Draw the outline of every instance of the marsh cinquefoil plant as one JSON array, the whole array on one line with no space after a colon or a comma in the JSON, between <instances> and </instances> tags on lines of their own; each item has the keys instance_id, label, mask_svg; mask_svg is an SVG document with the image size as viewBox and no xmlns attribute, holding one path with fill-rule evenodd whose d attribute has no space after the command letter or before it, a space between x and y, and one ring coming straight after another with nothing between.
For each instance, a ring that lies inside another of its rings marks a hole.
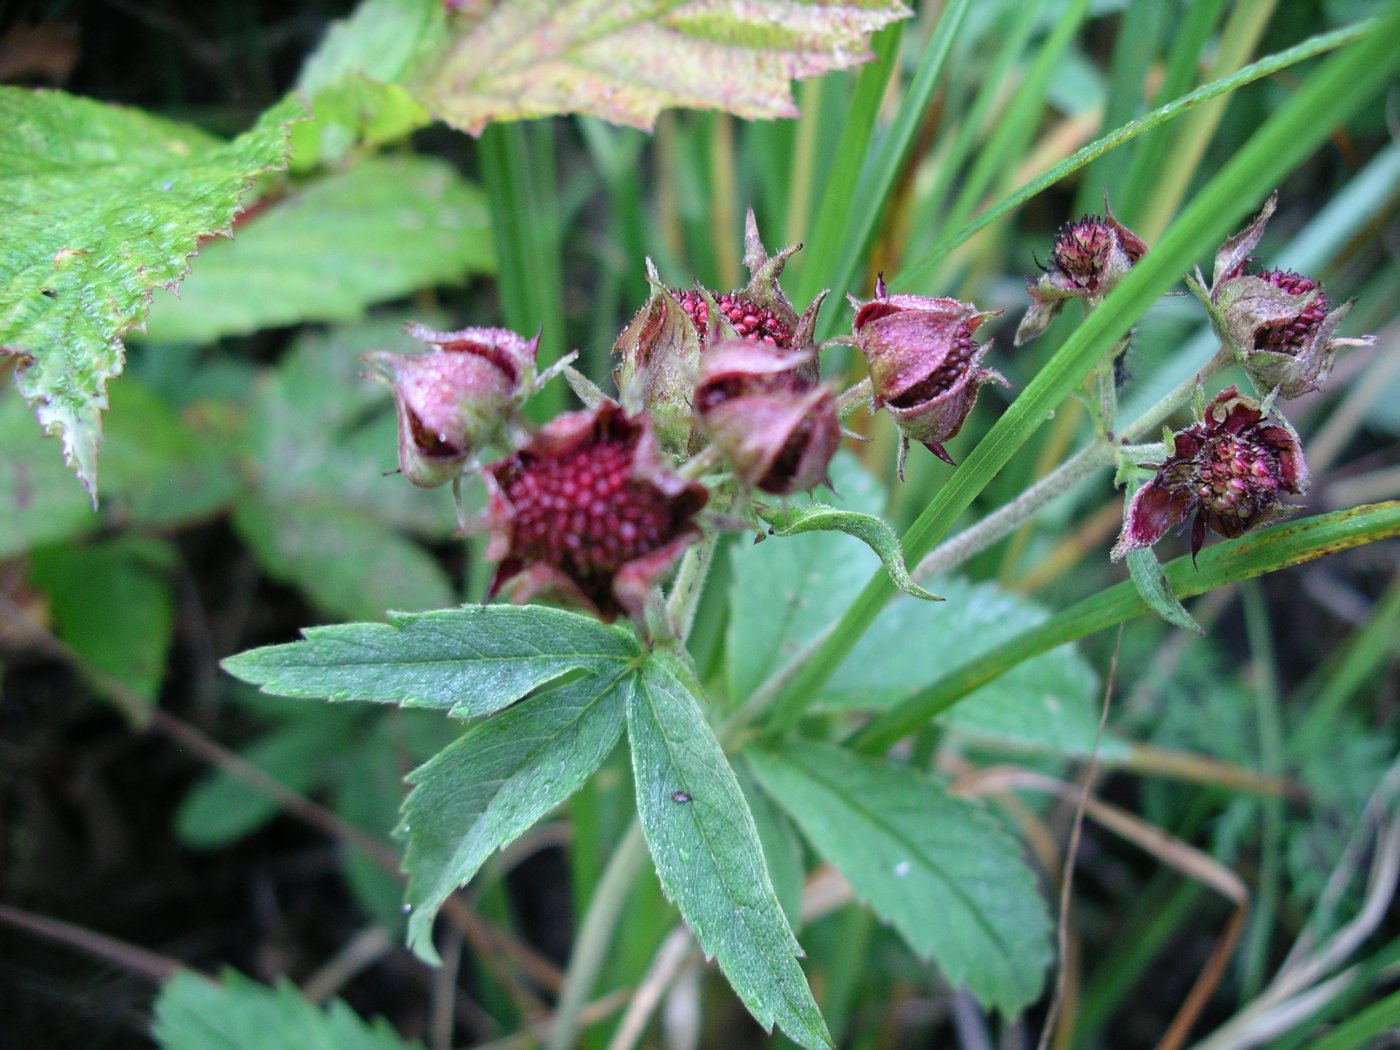
<instances>
[{"instance_id":1,"label":"marsh cinquefoil plant","mask_svg":"<svg viewBox=\"0 0 1400 1050\"><path fill-rule=\"evenodd\" d=\"M843 1041L866 966L892 989L907 972L958 1001L961 1023L1016 1022L1052 996L1055 857L1031 856L1018 827L1049 826L1012 789L1079 798L1063 769L1084 756L1276 798L1312 754L1287 752L1269 689L1259 686L1260 774L1250 739L1225 761L1182 759L1218 711L1167 713L1177 750L1153 749L1138 685L1126 720L1100 735L1094 670L1072 643L1147 612L1200 631L1182 600L1400 532L1395 502L1309 513L1308 420L1287 421L1299 396L1323 392L1362 338L1336 334L1347 313L1314 277L1256 259L1277 200L1270 193L1396 75L1400 4L1249 63L1269 6L1194 4L1176 44L1155 2L1125 4L1101 92L1102 136L1048 169L1033 138L1090 5L1072 0L1043 25L1014 4L944 3L904 30L900 3L779 0L770 25L745 4L536 4L369 0L306 63L295 92L234 141L60 94L0 90L0 113L27 144L72 143L19 176L18 146L0 152L17 192L4 232L0 341L20 389L94 498L107 387L156 287L179 281L197 245L183 303L156 302L147 351L306 322L345 322L371 305L489 273L499 293L445 309L392 307L393 325L300 343L275 370L240 375L249 403L221 416L230 464L169 421L168 459L134 476L127 413L111 415L110 526L170 527L224 511L270 576L295 584L328 620L353 620L228 658L226 669L270 694L435 710L450 727L415 756L399 825L409 945L437 962L436 917L505 850L561 805L574 805L578 927L547 1037L555 1048L578 1043L594 988L643 980L616 1038L632 1043L695 940L758 1023L812 1049ZM1344 999L1330 928L1342 890L1316 889L1322 919L1267 984L1285 858L1280 811L1263 805L1263 876L1236 986L1243 1007L1220 1045L1253 1045L1282 1008ZM1224 862L1095 799L1089 813L1249 910L1251 892ZM1200 166L1228 92L1332 51L1256 126L1237 120L1217 171ZM573 294L574 202L605 194L627 250ZM1049 203L1057 219L1104 205L1007 254L972 238L1078 172L1081 201ZM1344 188L1350 219L1307 226L1335 252L1384 202L1395 147ZM181 976L161 1000L156 1031L175 1050L227 1002ZM721 109L695 124L669 120L657 140L660 232L637 205L648 144L597 119L648 129L663 108ZM849 96L831 82L809 92L799 140L759 124L736 135L728 117L795 116L788 82L866 61ZM482 138L471 154L485 192L445 162L411 152L407 136L434 119ZM477 603L460 600L402 529L447 543L469 537ZM12 551L83 534L86 504L36 518L26 493ZM558 194L554 127L513 121L576 113L581 191ZM1375 670L1400 604L1393 589L1347 659L1345 683ZM282 756L300 782L354 799L360 754L399 755L374 728L324 784ZM1127 506L1116 546L1078 498L1116 473ZM1084 996L1081 1043L1091 1046L1118 1002L1102 980ZM1392 779L1368 781L1368 828L1398 828ZM797 243L769 254L751 210L737 250L742 199ZM1221 968L1211 966L1169 1031L1184 1039ZM1157 326L1187 313L1211 340L1205 356ZM1021 595L1052 579L1077 600L1048 615ZM1192 834L1206 818L1154 797L1144 805ZM1256 596L1245 603L1255 657L1270 651ZM1158 375L1134 377L1140 342L1155 344ZM323 736L289 750L320 775ZM641 879L648 857L683 926ZM266 206L230 228L253 181ZM1327 685L1318 708L1334 716L1353 694ZM811 922L854 900L839 934ZM302 1000L285 988L262 1001L294 1014ZM1386 892L1381 864L1358 922ZM825 966L815 995L801 944ZM1298 728L1302 742L1328 737L1326 720ZM1221 825L1253 820L1252 795ZM1400 829L1375 847L1387 859L1400 849ZM1184 276L1215 251L1213 277ZM989 558L1011 536L997 584ZM88 173L123 156L106 184ZM234 977L228 995L258 997Z\"/></svg>"}]
</instances>

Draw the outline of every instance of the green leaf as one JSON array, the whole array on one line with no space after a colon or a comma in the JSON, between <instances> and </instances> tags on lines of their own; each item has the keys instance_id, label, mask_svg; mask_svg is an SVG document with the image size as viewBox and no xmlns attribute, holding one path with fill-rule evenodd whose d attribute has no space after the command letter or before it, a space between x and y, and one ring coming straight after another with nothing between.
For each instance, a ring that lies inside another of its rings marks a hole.
<instances>
[{"instance_id":1,"label":"green leaf","mask_svg":"<svg viewBox=\"0 0 1400 1050\"><path fill-rule=\"evenodd\" d=\"M294 124L290 138L290 171L302 174L323 165L332 166L346 162L359 147L373 148L397 141L430 122L430 113L407 89L397 84L382 83L351 72L335 83L316 93L312 105L312 119Z\"/></svg>"},{"instance_id":2,"label":"green leaf","mask_svg":"<svg viewBox=\"0 0 1400 1050\"><path fill-rule=\"evenodd\" d=\"M899 541L892 528L882 519L874 515L845 510L825 504L813 503L808 505L775 506L760 510L760 516L769 524L772 535L786 537L813 531L839 531L860 539L879 556L893 584L901 591L916 598L940 602L940 597L917 585L908 572Z\"/></svg>"},{"instance_id":3,"label":"green leaf","mask_svg":"<svg viewBox=\"0 0 1400 1050\"><path fill-rule=\"evenodd\" d=\"M318 608L337 618L378 619L391 609L413 611L441 608L456 603L454 592L437 563L424 548L398 535L373 516L372 511L339 503L305 501L275 504L256 497L243 501L235 510L234 524L270 577L298 586Z\"/></svg>"},{"instance_id":4,"label":"green leaf","mask_svg":"<svg viewBox=\"0 0 1400 1050\"><path fill-rule=\"evenodd\" d=\"M436 540L450 536L454 521L450 498L443 492L421 490L386 472L395 463L396 419L387 390L362 378L358 353L374 349L411 349L414 345L398 321L369 323L301 338L259 389L244 432L247 452L254 465L256 496L239 504L233 523L271 575L299 587L331 618L378 619L389 609L417 610L454 604L452 585L434 558L401 534L407 530Z\"/></svg>"},{"instance_id":5,"label":"green leaf","mask_svg":"<svg viewBox=\"0 0 1400 1050\"><path fill-rule=\"evenodd\" d=\"M220 984L188 971L180 971L164 984L156 1004L152 1033L164 1050L283 1050L422 1050L422 1043L403 1040L382 1018L368 1024L337 999L324 1011L303 997L288 980L270 988L230 969L224 971Z\"/></svg>"},{"instance_id":6,"label":"green leaf","mask_svg":"<svg viewBox=\"0 0 1400 1050\"><path fill-rule=\"evenodd\" d=\"M502 709L534 689L575 669L615 675L640 655L639 642L628 628L605 625L588 616L537 606L470 606L457 609L391 616L391 623L347 624L306 629L303 641L254 649L225 659L221 665L230 673L273 694L295 697L369 701L445 709L455 718L484 715Z\"/></svg>"},{"instance_id":7,"label":"green leaf","mask_svg":"<svg viewBox=\"0 0 1400 1050\"><path fill-rule=\"evenodd\" d=\"M809 740L801 740L776 753L753 749L745 755L770 794L791 813L814 848L845 875L855 892L898 931L916 952L937 962L954 988L966 985L980 1001L1012 1017L1038 996L1051 957L1049 914L1019 848L994 817L970 801L950 796L944 787L914 770L896 767Z\"/></svg>"},{"instance_id":8,"label":"green leaf","mask_svg":"<svg viewBox=\"0 0 1400 1050\"><path fill-rule=\"evenodd\" d=\"M131 376L111 389L104 450L105 514L115 522L169 527L212 516L234 500L244 488L229 440L212 426L188 425L165 399Z\"/></svg>"},{"instance_id":9,"label":"green leaf","mask_svg":"<svg viewBox=\"0 0 1400 1050\"><path fill-rule=\"evenodd\" d=\"M822 532L750 545L741 538L731 545L732 583L726 641L728 683L731 699L738 700L748 696L765 678L838 619L848 603L848 595L866 580L873 560L864 545L855 538L840 533ZM854 511L877 514L883 507L886 493L876 480L849 453L839 453L831 464L836 506Z\"/></svg>"},{"instance_id":10,"label":"green leaf","mask_svg":"<svg viewBox=\"0 0 1400 1050\"><path fill-rule=\"evenodd\" d=\"M992 583L973 584L958 577L939 582L948 600L938 606L897 597L884 610L822 689L816 704L827 709L885 710L899 704L944 673L951 660L961 661L995 650L1003 641L1048 618L1046 612L1031 602L1002 592ZM971 736L1080 755L1092 754L1097 736L1096 674L1072 646L1065 646L1026 662L978 689L969 701L945 713L943 723ZM1122 745L1111 739L1101 743L1100 753L1118 753ZM925 639L928 644L911 644L912 639Z\"/></svg>"},{"instance_id":11,"label":"green leaf","mask_svg":"<svg viewBox=\"0 0 1400 1050\"><path fill-rule=\"evenodd\" d=\"M791 820L758 785L756 780L744 763L735 764L735 771L753 817L775 892L791 927L795 930L801 930L801 899L805 876L805 866L802 846Z\"/></svg>"},{"instance_id":12,"label":"green leaf","mask_svg":"<svg viewBox=\"0 0 1400 1050\"><path fill-rule=\"evenodd\" d=\"M408 943L420 956L436 961L431 935L434 918L443 901L458 887L469 881L492 853L508 844L576 791L609 754L620 736L624 718L620 675L590 674L546 690L480 723L411 775L414 789L405 803L400 833L408 840L404 866L411 876L406 899L411 908Z\"/></svg>"},{"instance_id":13,"label":"green leaf","mask_svg":"<svg viewBox=\"0 0 1400 1050\"><path fill-rule=\"evenodd\" d=\"M292 101L269 110L252 130L230 142L142 113L56 92L0 87L0 202L0 344L22 359L16 383L49 433L61 433L66 459L95 500L102 411L106 406L106 385L123 368L122 334L142 324L154 288L178 284L200 237L228 228L253 177L286 164L287 124L302 112Z\"/></svg>"},{"instance_id":14,"label":"green leaf","mask_svg":"<svg viewBox=\"0 0 1400 1050\"><path fill-rule=\"evenodd\" d=\"M48 597L58 636L94 668L111 676L148 702L155 702L164 673L174 624L174 598L169 577L177 552L166 542L127 536L84 547L48 548L32 552L29 562L31 582ZM148 712L144 708L124 711L130 718L141 722Z\"/></svg>"},{"instance_id":15,"label":"green leaf","mask_svg":"<svg viewBox=\"0 0 1400 1050\"><path fill-rule=\"evenodd\" d=\"M641 674L630 680L627 720L640 820L664 892L674 901L708 957L714 957L747 1008L768 1032L776 1022L791 1039L812 1050L833 1044L796 959L802 954L773 890L755 825L733 771L699 709L699 701L672 666L675 657L659 651L643 665Z\"/></svg>"},{"instance_id":16,"label":"green leaf","mask_svg":"<svg viewBox=\"0 0 1400 1050\"><path fill-rule=\"evenodd\" d=\"M720 109L751 120L796 116L789 82L851 67L869 58L868 35L910 14L897 0L856 0L836 6L821 0L779 0L756 7L740 4L685 4L677 0L628 0L602 5L584 0L523 0L505 5L476 5L449 21L451 41L418 92L438 117L476 135L490 122L580 113L648 130L662 108Z\"/></svg>"},{"instance_id":17,"label":"green leaf","mask_svg":"<svg viewBox=\"0 0 1400 1050\"><path fill-rule=\"evenodd\" d=\"M494 256L483 194L442 160L408 155L365 159L347 171L331 174L295 189L236 227L232 241L215 241L201 249L190 276L179 287L179 296L157 296L146 327L150 339L203 342L222 336L311 321L349 322L358 319L370 304L393 299L428 286L461 283L467 274L494 271Z\"/></svg>"},{"instance_id":18,"label":"green leaf","mask_svg":"<svg viewBox=\"0 0 1400 1050\"><path fill-rule=\"evenodd\" d=\"M298 77L296 90L309 97L316 97L324 90L340 83L348 76L357 75L386 84L401 83L447 42L445 5L438 0L363 0L348 19L333 23L317 49L306 61Z\"/></svg>"},{"instance_id":19,"label":"green leaf","mask_svg":"<svg viewBox=\"0 0 1400 1050\"><path fill-rule=\"evenodd\" d=\"M280 813L280 803L228 772L219 769L195 785L182 801L175 815L175 834L184 845L194 849L219 849L261 828ZM341 734L322 720L296 720L269 733L240 751L241 757L288 788L304 793L318 782L323 773L322 761L328 751L341 745Z\"/></svg>"},{"instance_id":20,"label":"green leaf","mask_svg":"<svg viewBox=\"0 0 1400 1050\"><path fill-rule=\"evenodd\" d=\"M313 118L292 128L292 169L304 171L321 163L336 164L361 143L371 146L394 141L429 122L428 110L404 87L409 77L446 44L446 7L437 0L365 0L346 20L334 23L315 52L306 60L294 90L311 103Z\"/></svg>"},{"instance_id":21,"label":"green leaf","mask_svg":"<svg viewBox=\"0 0 1400 1050\"><path fill-rule=\"evenodd\" d=\"M1153 550L1149 547L1130 551L1125 558L1133 582L1144 602L1155 612L1170 624L1191 630L1203 635L1205 631L1186 610L1171 589Z\"/></svg>"}]
</instances>

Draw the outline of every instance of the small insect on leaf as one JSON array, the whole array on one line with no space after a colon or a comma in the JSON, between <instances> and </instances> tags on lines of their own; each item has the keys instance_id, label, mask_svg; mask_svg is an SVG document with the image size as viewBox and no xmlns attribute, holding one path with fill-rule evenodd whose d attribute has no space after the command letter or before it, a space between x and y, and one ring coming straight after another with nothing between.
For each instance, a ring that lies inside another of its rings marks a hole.
<instances>
[{"instance_id":1,"label":"small insect on leaf","mask_svg":"<svg viewBox=\"0 0 1400 1050\"><path fill-rule=\"evenodd\" d=\"M685 804L692 802L692 796L686 792L681 790L676 790L671 793L672 801L679 804Z\"/></svg>"}]
</instances>

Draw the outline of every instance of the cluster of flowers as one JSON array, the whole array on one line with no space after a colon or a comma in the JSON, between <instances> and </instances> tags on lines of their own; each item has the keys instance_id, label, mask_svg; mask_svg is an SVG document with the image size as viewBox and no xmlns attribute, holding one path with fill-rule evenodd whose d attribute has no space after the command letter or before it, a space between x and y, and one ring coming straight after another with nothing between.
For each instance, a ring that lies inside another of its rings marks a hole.
<instances>
[{"instance_id":1,"label":"cluster of flowers","mask_svg":"<svg viewBox=\"0 0 1400 1050\"><path fill-rule=\"evenodd\" d=\"M1368 345L1372 339L1337 339L1333 334L1352 303L1332 309L1320 284L1307 277L1284 270L1246 271L1278 201L1273 194L1253 222L1220 246L1208 290L1198 275L1195 288L1207 299L1217 334L1265 400L1256 400L1229 386L1205 405L1199 421L1168 437L1162 463L1141 465L1156 472L1131 499L1112 557L1117 560L1134 550L1152 546L1171 529L1189 522L1192 558L1202 548L1207 530L1231 538L1291 513L1282 498L1306 493L1309 479L1298 436L1286 419L1270 408L1276 398L1292 399L1314 390L1327 378L1339 345ZM1028 282L1033 305L1017 331L1017 345L1045 331L1057 311L1071 298L1096 306L1147 250L1142 240L1117 221L1105 204L1106 218L1091 216L1063 228L1053 244L1050 265L1038 280Z\"/></svg>"},{"instance_id":2,"label":"cluster of flowers","mask_svg":"<svg viewBox=\"0 0 1400 1050\"><path fill-rule=\"evenodd\" d=\"M537 340L494 327L442 332L411 324L407 330L430 347L424 354L367 354L365 360L393 390L398 411L400 471L415 484L431 488L479 470L490 500L481 527L490 534L486 555L498 565L489 590L521 602L542 597L585 608L608 620L624 613L640 619L655 585L702 529L696 517L709 505L757 490L782 496L822 483L842 435L835 392L821 380L814 329L825 291L799 315L777 282L796 245L769 257L749 216L745 247L749 284L732 292L668 288L649 265L650 298L616 340L618 402L593 391L589 410L564 414L531 434L519 409L545 380L536 371ZM1152 544L1190 517L1193 557L1208 529L1228 537L1285 513L1281 499L1307 491L1307 474L1297 436L1285 420L1231 386L1211 401L1198 422L1169 438L1166 459L1132 499L1114 557ZM981 363L991 344L975 343L973 334L992 314L955 299L890 294L881 278L870 301L855 300L851 332L832 341L856 346L866 357L873 409L885 408L901 430L900 465L911 440L951 463L944 444L961 430L983 384L1007 382ZM1272 199L1255 222L1220 248L1209 296L1216 324L1259 390L1295 398L1325 379L1340 341L1331 335L1350 303L1331 311L1320 285L1295 273L1245 270L1275 204ZM1095 306L1147 251L1146 245L1106 209L1106 218L1087 217L1065 227L1053 243L1050 266L1029 285L1032 305L1016 333L1017 345L1042 333L1069 299ZM727 471L710 488L692 476L722 461ZM503 458L480 466L483 451L509 449Z\"/></svg>"},{"instance_id":3,"label":"cluster of flowers","mask_svg":"<svg viewBox=\"0 0 1400 1050\"><path fill-rule=\"evenodd\" d=\"M541 597L581 607L610 620L624 613L640 618L654 586L685 548L703 533L696 516L711 502L712 492L680 464L722 461L728 471L715 490L728 496L757 490L781 496L810 489L823 481L842 435L834 390L821 381L814 329L823 294L798 315L777 282L796 245L769 257L750 214L744 251L751 278L743 289L720 294L706 288L668 289L649 267L651 296L615 343L620 402L598 397L588 410L563 414L531 434L519 410L542 382L534 363L538 342L504 329L471 328L447 332L409 324L408 331L430 347L424 354L366 354L374 375L391 386L398 410L400 472L416 485L432 488L479 469L490 498L482 525L490 533L486 555L498 564L489 590L522 602ZM985 381L1005 381L980 365L989 346L974 343L973 334L989 315L957 300L889 294L881 280L871 302L856 301L852 333L839 339L867 355L874 408L887 408L904 435L951 462L942 444L958 433ZM480 467L479 456L490 447L514 450Z\"/></svg>"}]
</instances>

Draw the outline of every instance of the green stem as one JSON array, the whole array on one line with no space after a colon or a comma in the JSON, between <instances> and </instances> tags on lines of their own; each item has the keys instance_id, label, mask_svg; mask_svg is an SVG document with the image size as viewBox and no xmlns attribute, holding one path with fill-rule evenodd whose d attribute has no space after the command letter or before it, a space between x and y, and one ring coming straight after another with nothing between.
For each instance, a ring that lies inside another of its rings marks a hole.
<instances>
[{"instance_id":1,"label":"green stem","mask_svg":"<svg viewBox=\"0 0 1400 1050\"><path fill-rule=\"evenodd\" d=\"M1116 451L1105 441L1098 438L1004 506L938 546L918 564L913 574L917 580L925 580L952 570L995 543L1032 518L1051 501L1075 488L1084 480L1115 461Z\"/></svg>"},{"instance_id":2,"label":"green stem","mask_svg":"<svg viewBox=\"0 0 1400 1050\"><path fill-rule=\"evenodd\" d=\"M596 982L633 881L641 869L647 854L640 823L634 821L607 864L575 941L547 1045L550 1050L570 1050L578 1045L580 1014Z\"/></svg>"},{"instance_id":3,"label":"green stem","mask_svg":"<svg viewBox=\"0 0 1400 1050\"><path fill-rule=\"evenodd\" d=\"M678 640L683 644L689 638L704 585L717 547L718 535L711 530L699 543L694 544L687 549L680 565L667 602L667 621Z\"/></svg>"}]
</instances>

